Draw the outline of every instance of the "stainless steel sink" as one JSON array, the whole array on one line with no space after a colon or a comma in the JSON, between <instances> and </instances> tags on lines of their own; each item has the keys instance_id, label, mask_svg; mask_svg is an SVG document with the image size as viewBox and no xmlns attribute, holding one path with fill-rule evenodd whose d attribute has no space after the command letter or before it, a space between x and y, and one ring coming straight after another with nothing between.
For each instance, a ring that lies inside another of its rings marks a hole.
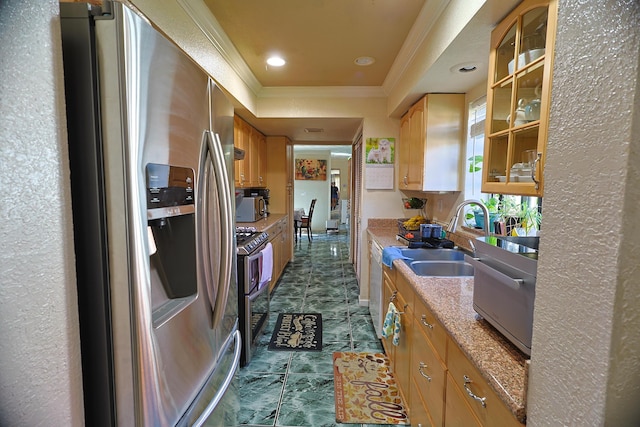
<instances>
[{"instance_id":1,"label":"stainless steel sink","mask_svg":"<svg viewBox=\"0 0 640 427\"><path fill-rule=\"evenodd\" d=\"M469 276L473 276L474 270L472 265L463 261L415 261L405 260L405 261L417 276L423 276L452 277Z\"/></svg>"},{"instance_id":2,"label":"stainless steel sink","mask_svg":"<svg viewBox=\"0 0 640 427\"><path fill-rule=\"evenodd\" d=\"M405 261L463 261L465 252L455 249L422 249L401 249L402 255L411 259Z\"/></svg>"}]
</instances>

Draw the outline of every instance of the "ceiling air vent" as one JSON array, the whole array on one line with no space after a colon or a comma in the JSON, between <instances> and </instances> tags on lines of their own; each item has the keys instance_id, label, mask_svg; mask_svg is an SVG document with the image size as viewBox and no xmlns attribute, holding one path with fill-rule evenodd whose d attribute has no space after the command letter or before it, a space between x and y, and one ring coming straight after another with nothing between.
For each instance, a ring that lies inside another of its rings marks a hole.
<instances>
[{"instance_id":1,"label":"ceiling air vent","mask_svg":"<svg viewBox=\"0 0 640 427\"><path fill-rule=\"evenodd\" d=\"M324 132L324 129L320 128L306 128L303 130L307 133L320 133Z\"/></svg>"}]
</instances>

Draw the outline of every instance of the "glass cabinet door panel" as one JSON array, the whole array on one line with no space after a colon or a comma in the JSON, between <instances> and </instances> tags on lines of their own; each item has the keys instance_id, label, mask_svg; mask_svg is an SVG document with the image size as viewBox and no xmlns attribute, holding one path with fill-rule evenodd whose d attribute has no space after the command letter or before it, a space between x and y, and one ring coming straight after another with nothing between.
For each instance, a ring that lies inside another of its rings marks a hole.
<instances>
[{"instance_id":1,"label":"glass cabinet door panel","mask_svg":"<svg viewBox=\"0 0 640 427\"><path fill-rule=\"evenodd\" d=\"M494 81L500 81L508 75L513 74L515 61L514 62L515 53L516 27L515 23L508 31L497 49L496 62Z\"/></svg>"},{"instance_id":2,"label":"glass cabinet door panel","mask_svg":"<svg viewBox=\"0 0 640 427\"><path fill-rule=\"evenodd\" d=\"M547 7L538 7L524 14L522 18L522 26L521 37L518 52L519 50L517 69L520 69L545 54L546 35L547 27Z\"/></svg>"},{"instance_id":3,"label":"glass cabinet door panel","mask_svg":"<svg viewBox=\"0 0 640 427\"><path fill-rule=\"evenodd\" d=\"M505 134L500 136L488 138L489 145L488 150L488 164L484 162L483 166L485 169L486 181L491 182L502 182L506 181L507 171L508 137L509 135Z\"/></svg>"},{"instance_id":4,"label":"glass cabinet door panel","mask_svg":"<svg viewBox=\"0 0 640 427\"><path fill-rule=\"evenodd\" d=\"M493 91L492 109L491 134L507 129L509 125L511 102L513 84L513 80L508 80L495 87Z\"/></svg>"},{"instance_id":5,"label":"glass cabinet door panel","mask_svg":"<svg viewBox=\"0 0 640 427\"><path fill-rule=\"evenodd\" d=\"M519 111L515 112L517 117L521 117L524 122L518 124L522 124L538 120L540 119L541 91L543 80L544 60L520 73L517 74L516 103L516 107Z\"/></svg>"},{"instance_id":6,"label":"glass cabinet door panel","mask_svg":"<svg viewBox=\"0 0 640 427\"><path fill-rule=\"evenodd\" d=\"M516 164L525 168L529 168L530 165L522 163L527 163L530 161L526 152L532 149L533 159L537 153L537 149L539 132L539 126L531 126L533 127L528 127L513 133L513 148L509 162L510 169ZM524 174L530 176L531 172Z\"/></svg>"}]
</instances>

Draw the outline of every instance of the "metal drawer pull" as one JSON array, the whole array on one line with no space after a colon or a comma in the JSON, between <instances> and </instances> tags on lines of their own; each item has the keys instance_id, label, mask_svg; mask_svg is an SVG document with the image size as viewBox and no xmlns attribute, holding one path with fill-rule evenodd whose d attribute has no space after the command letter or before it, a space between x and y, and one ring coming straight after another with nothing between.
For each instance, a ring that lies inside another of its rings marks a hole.
<instances>
[{"instance_id":1,"label":"metal drawer pull","mask_svg":"<svg viewBox=\"0 0 640 427\"><path fill-rule=\"evenodd\" d=\"M482 406L486 408L486 397L482 397L482 398L476 395L472 392L468 386L468 384L472 383L471 379L466 375L463 376L464 381L463 385L465 389L469 396L476 400L480 402Z\"/></svg>"},{"instance_id":2,"label":"metal drawer pull","mask_svg":"<svg viewBox=\"0 0 640 427\"><path fill-rule=\"evenodd\" d=\"M396 313L400 315L405 314L405 311L399 311ZM408 308L408 303L403 306L403 310L406 310L407 306Z\"/></svg>"},{"instance_id":3,"label":"metal drawer pull","mask_svg":"<svg viewBox=\"0 0 640 427\"><path fill-rule=\"evenodd\" d=\"M423 314L421 317L421 321L423 325L431 329L433 329L433 325L427 322L426 319L426 315Z\"/></svg>"},{"instance_id":4,"label":"metal drawer pull","mask_svg":"<svg viewBox=\"0 0 640 427\"><path fill-rule=\"evenodd\" d=\"M431 377L423 372L423 369L428 367L427 366L424 362L420 362L419 365L419 369L418 367L419 372L423 377L427 379L428 382L431 382Z\"/></svg>"}]
</instances>

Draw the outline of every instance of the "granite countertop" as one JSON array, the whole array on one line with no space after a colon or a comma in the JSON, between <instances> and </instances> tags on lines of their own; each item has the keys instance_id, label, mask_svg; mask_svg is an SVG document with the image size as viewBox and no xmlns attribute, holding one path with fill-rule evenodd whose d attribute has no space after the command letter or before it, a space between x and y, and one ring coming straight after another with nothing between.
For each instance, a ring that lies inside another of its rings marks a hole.
<instances>
[{"instance_id":1,"label":"granite countertop","mask_svg":"<svg viewBox=\"0 0 640 427\"><path fill-rule=\"evenodd\" d=\"M393 267L397 272L406 277L416 292L442 324L459 346L520 422L525 422L526 414L526 395L528 364L526 356L518 350L473 310L473 277L452 278L422 277L415 275L407 264L401 260L394 260ZM397 224L393 219L392 225L381 222L370 223L368 234L383 247L402 244L396 240Z\"/></svg>"},{"instance_id":2,"label":"granite countertop","mask_svg":"<svg viewBox=\"0 0 640 427\"><path fill-rule=\"evenodd\" d=\"M270 227L271 227L283 218L287 216L286 214L271 213L265 218L259 220L255 222L237 222L235 226L242 227L255 227L258 232L267 232Z\"/></svg>"}]
</instances>

